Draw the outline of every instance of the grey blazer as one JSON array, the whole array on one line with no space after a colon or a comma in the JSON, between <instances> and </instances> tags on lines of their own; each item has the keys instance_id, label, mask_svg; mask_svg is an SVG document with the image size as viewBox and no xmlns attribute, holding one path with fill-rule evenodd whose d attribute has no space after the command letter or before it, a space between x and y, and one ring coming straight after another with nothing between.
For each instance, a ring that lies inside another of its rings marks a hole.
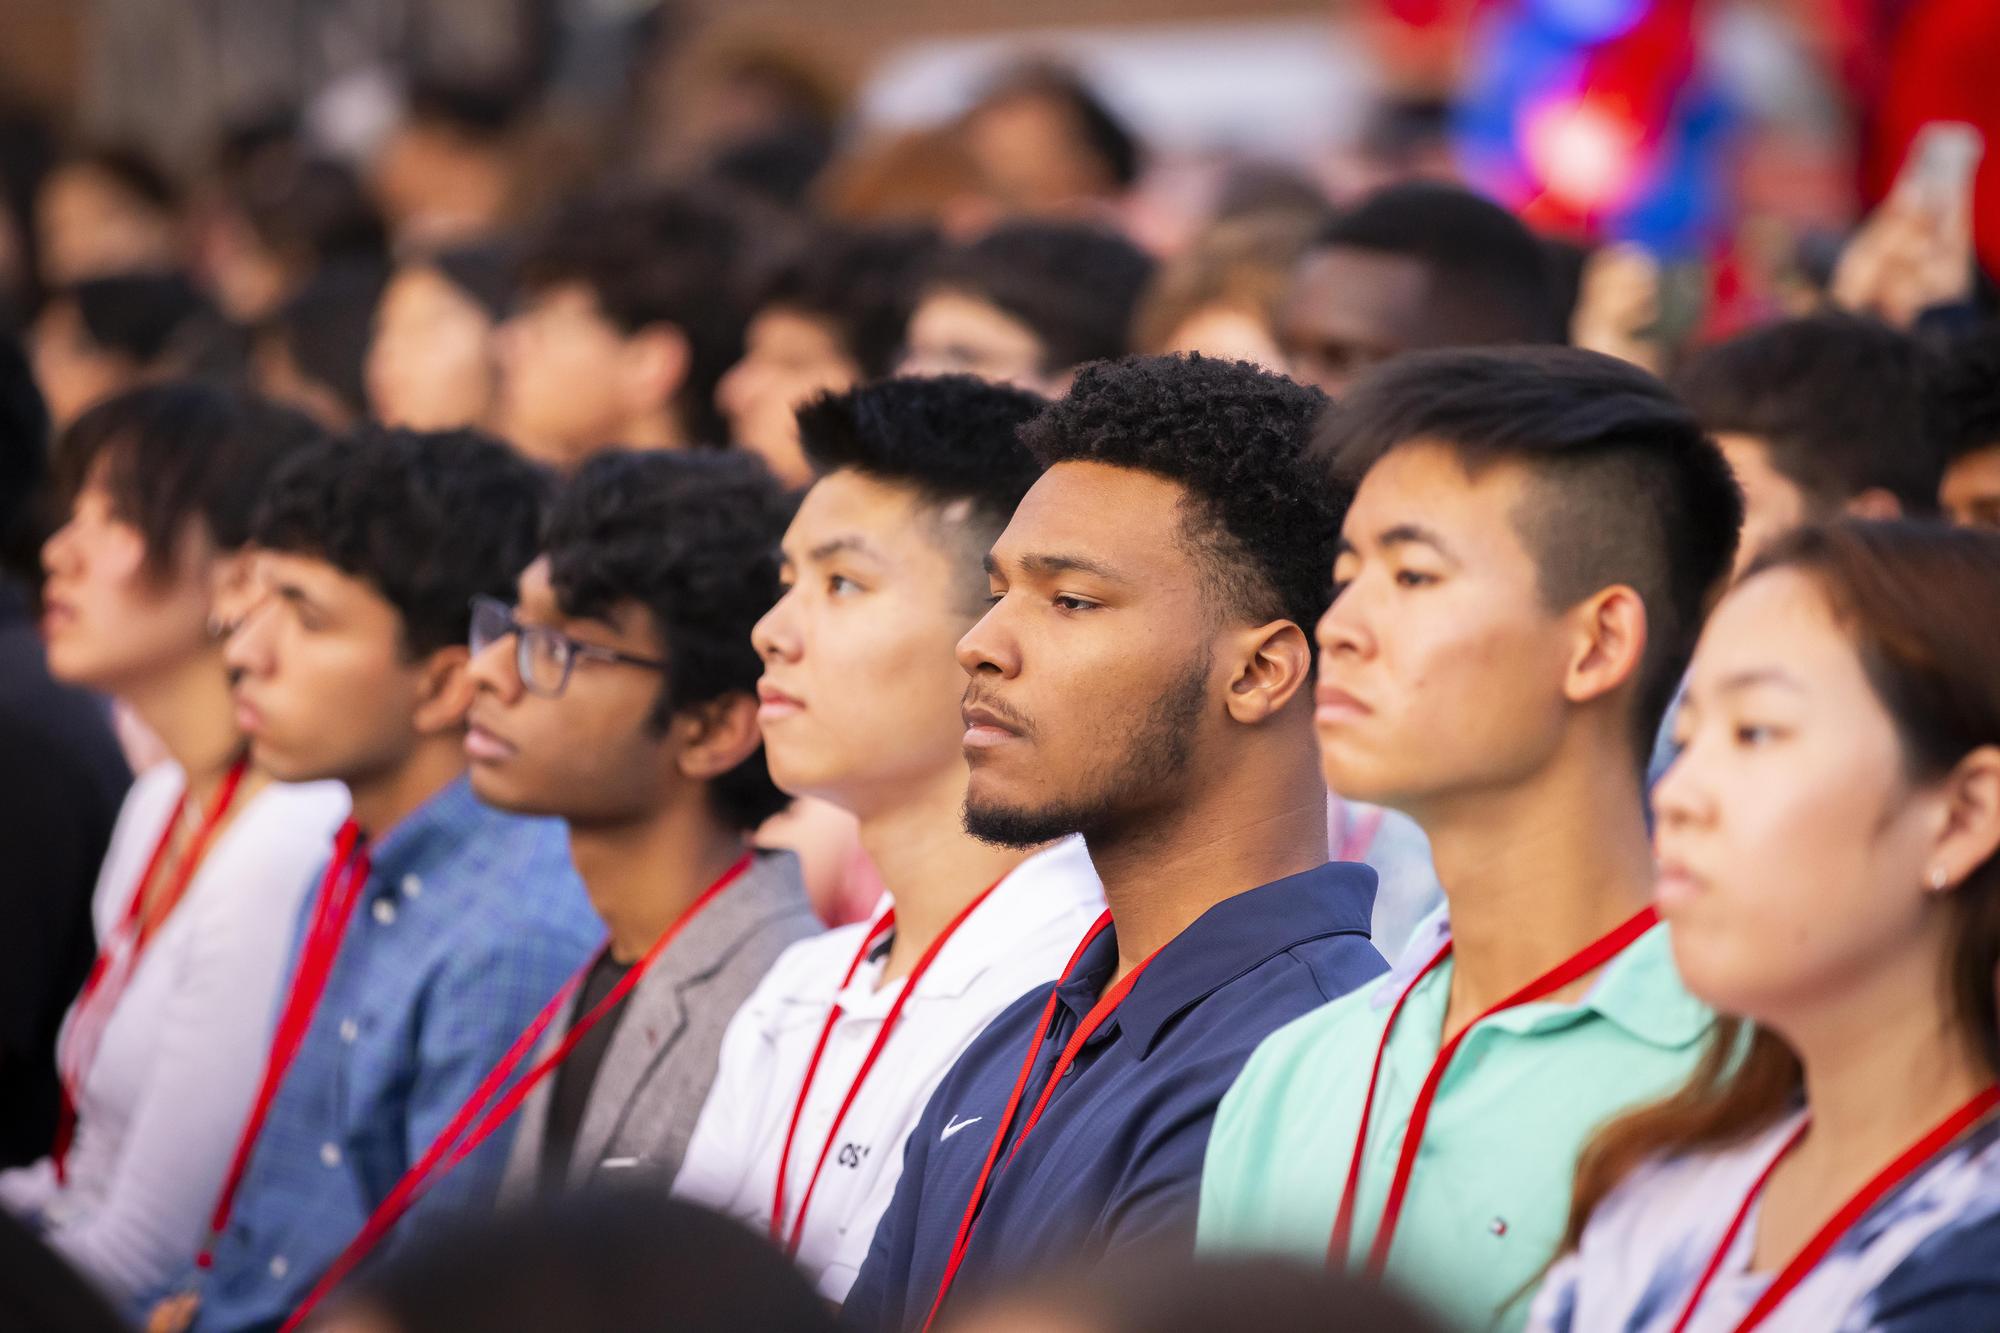
<instances>
[{"instance_id":1,"label":"grey blazer","mask_svg":"<svg viewBox=\"0 0 2000 1333\"><path fill-rule=\"evenodd\" d=\"M676 1173L716 1072L721 1041L728 1023L777 958L790 945L824 929L805 898L797 860L791 853L759 851L751 868L691 922L632 991L591 1088L565 1180L569 1190L651 1176L664 1189ZM502 1200L519 1203L539 1190L552 1082L551 1076L524 1101L502 1184ZM563 1037L568 1023L549 1032L536 1058L549 1052Z\"/></svg>"}]
</instances>

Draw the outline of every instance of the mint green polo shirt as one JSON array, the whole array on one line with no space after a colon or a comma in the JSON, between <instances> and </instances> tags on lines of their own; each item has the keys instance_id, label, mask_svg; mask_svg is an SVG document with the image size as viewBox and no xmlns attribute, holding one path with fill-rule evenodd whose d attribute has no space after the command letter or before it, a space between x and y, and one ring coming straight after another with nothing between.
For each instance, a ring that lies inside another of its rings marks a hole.
<instances>
[{"instance_id":1,"label":"mint green polo shirt","mask_svg":"<svg viewBox=\"0 0 2000 1333\"><path fill-rule=\"evenodd\" d=\"M1615 1114L1679 1088L1698 1060L1713 1015L1679 981L1663 924L1643 934L1606 967L1588 994L1576 1003L1540 1002L1501 1012L1471 1028L1438 1088L1388 1260L1387 1277L1463 1329L1519 1330L1525 1322L1532 1285L1553 1256L1566 1224L1575 1159L1595 1129ZM1204 1162L1198 1234L1204 1252L1267 1252L1324 1262L1354 1146L1372 1066L1394 1000L1450 936L1441 912L1419 929L1392 973L1283 1027L1262 1043L1220 1105ZM1440 1047L1452 968L1449 959L1421 981L1404 1006L1384 1057L1361 1175L1350 1262L1363 1264L1374 1238L1414 1103Z\"/></svg>"}]
</instances>

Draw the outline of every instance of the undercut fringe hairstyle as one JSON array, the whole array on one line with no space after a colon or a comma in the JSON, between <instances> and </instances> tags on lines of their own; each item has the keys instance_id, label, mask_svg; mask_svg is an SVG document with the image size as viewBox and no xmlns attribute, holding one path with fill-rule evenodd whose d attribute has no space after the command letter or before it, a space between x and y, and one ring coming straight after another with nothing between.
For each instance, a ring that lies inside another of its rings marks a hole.
<instances>
[{"instance_id":1,"label":"undercut fringe hairstyle","mask_svg":"<svg viewBox=\"0 0 2000 1333\"><path fill-rule=\"evenodd\" d=\"M138 529L144 542L146 569L157 578L171 578L184 536L194 526L222 552L238 551L250 541L254 509L280 467L293 456L324 441L324 431L306 416L246 393L192 381L137 388L105 400L73 422L54 450L55 499L65 513L83 488L93 482L105 489L114 515Z\"/></svg>"},{"instance_id":2,"label":"undercut fringe hairstyle","mask_svg":"<svg viewBox=\"0 0 2000 1333\"><path fill-rule=\"evenodd\" d=\"M894 377L843 392L824 394L799 409L796 415L804 454L819 475L848 470L913 492L932 510L962 503L970 506L969 534L979 546L973 562L1005 526L1043 469L1020 439L1020 430L1047 406L1047 400L1029 391L964 375Z\"/></svg>"},{"instance_id":3,"label":"undercut fringe hairstyle","mask_svg":"<svg viewBox=\"0 0 2000 1333\"><path fill-rule=\"evenodd\" d=\"M734 694L754 697L763 662L751 643L751 629L780 596L777 547L785 519L786 504L775 482L754 459L741 454L615 451L595 456L582 467L555 502L542 544L558 604L567 617L605 618L621 603L636 602L653 619L669 668L651 724L662 732L675 714ZM749 759L709 785L716 811L741 830L752 830L785 807L789 799L771 782L761 745Z\"/></svg>"},{"instance_id":4,"label":"undercut fringe hairstyle","mask_svg":"<svg viewBox=\"0 0 2000 1333\"><path fill-rule=\"evenodd\" d=\"M301 450L273 479L252 525L252 541L269 550L318 558L375 588L402 617L405 652L415 659L468 642L471 599L482 595L512 601L520 572L532 561L551 486L549 475L492 437L473 430L426 432L370 426Z\"/></svg>"},{"instance_id":5,"label":"undercut fringe hairstyle","mask_svg":"<svg viewBox=\"0 0 2000 1333\"><path fill-rule=\"evenodd\" d=\"M1899 734L1906 773L1914 783L1936 781L1978 747L2000 745L2000 616L2000 534L1919 524L1846 522L1792 533L1759 558L1745 580L1773 570L1794 570L1812 579L1851 638L1869 680ZM1768 1128L1793 1109L1804 1091L1798 1058L1777 1036L1745 1020L1723 1017L1687 1085L1666 1099L1618 1118L1599 1131L1580 1156L1563 1252L1575 1249L1594 1209L1633 1171L1650 1160L1735 1145ZM1943 1004L1975 1058L1991 1073L2000 1074L2000 1014L1996 1014L1995 971L2000 965L2000 856L1984 861L1949 895L1950 939L1938 970Z\"/></svg>"},{"instance_id":6,"label":"undercut fringe hairstyle","mask_svg":"<svg viewBox=\"0 0 2000 1333\"><path fill-rule=\"evenodd\" d=\"M1851 499L1876 488L1895 496L1906 516L1935 514L1944 463L1945 420L1933 401L1939 369L1936 359L1912 337L1873 320L1845 313L1825 313L1773 323L1714 346L1692 359L1675 378L1675 387L1710 433L1752 436L1764 445L1772 467L1806 495L1812 517L1831 518Z\"/></svg>"},{"instance_id":7,"label":"undercut fringe hairstyle","mask_svg":"<svg viewBox=\"0 0 2000 1333\"><path fill-rule=\"evenodd\" d=\"M1310 461L1310 445L1329 402L1321 392L1245 362L1190 355L1129 358L1085 367L1068 393L1022 431L1022 440L1044 468L1065 462L1095 462L1149 473L1182 486L1192 502L1185 510L1190 537L1199 551L1218 611L1225 617L1253 624L1289 619L1312 641L1314 626L1331 601L1330 573L1341 524L1352 489L1333 485Z\"/></svg>"},{"instance_id":8,"label":"undercut fringe hairstyle","mask_svg":"<svg viewBox=\"0 0 2000 1333\"><path fill-rule=\"evenodd\" d=\"M1647 634L1631 731L1636 763L1643 765L1693 650L1704 618L1732 566L1743 517L1743 499L1726 461L1691 413L1655 377L1615 358L1567 347L1420 352L1397 358L1355 384L1317 446L1335 485L1352 488L1384 455L1407 444L1434 444L1453 452L1471 476L1504 461L1523 465L1532 475L1527 503L1514 516L1518 532L1535 560L1544 605L1560 611L1607 587L1624 584L1638 593L1646 608Z\"/></svg>"}]
</instances>

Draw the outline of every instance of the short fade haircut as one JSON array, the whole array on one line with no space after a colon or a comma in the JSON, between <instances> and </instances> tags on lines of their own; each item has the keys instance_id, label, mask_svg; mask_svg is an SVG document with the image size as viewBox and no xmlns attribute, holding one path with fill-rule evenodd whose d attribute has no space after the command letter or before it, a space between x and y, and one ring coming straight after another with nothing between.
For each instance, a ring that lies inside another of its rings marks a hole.
<instances>
[{"instance_id":1,"label":"short fade haircut","mask_svg":"<svg viewBox=\"0 0 2000 1333\"><path fill-rule=\"evenodd\" d=\"M471 600L480 594L512 602L520 572L533 560L550 488L548 475L493 438L472 430L429 432L367 426L300 451L273 479L252 525L252 541L264 549L319 559L372 586L398 611L403 623L404 651L413 660L468 641Z\"/></svg>"},{"instance_id":2,"label":"short fade haircut","mask_svg":"<svg viewBox=\"0 0 2000 1333\"><path fill-rule=\"evenodd\" d=\"M658 734L683 710L734 694L754 697L763 663L751 643L751 629L779 597L777 547L786 508L777 485L754 459L741 454L612 450L588 460L555 500L542 543L556 600L566 617L606 619L621 602L637 603L652 619L669 665L652 724ZM736 827L750 831L785 807L789 799L771 782L761 745L750 758L709 784L716 811Z\"/></svg>"},{"instance_id":3,"label":"short fade haircut","mask_svg":"<svg viewBox=\"0 0 2000 1333\"><path fill-rule=\"evenodd\" d=\"M580 200L560 210L527 247L519 268L522 287L533 291L575 282L589 289L605 318L628 336L662 323L678 330L687 341L690 357L686 379L671 407L694 442L717 446L728 437L713 398L722 375L740 358L748 312L743 279L751 246L742 212L710 191L668 189L645 194L624 194Z\"/></svg>"},{"instance_id":4,"label":"short fade haircut","mask_svg":"<svg viewBox=\"0 0 2000 1333\"><path fill-rule=\"evenodd\" d=\"M1405 445L1437 445L1452 452L1472 477L1498 463L1519 463L1530 475L1526 499L1511 517L1536 567L1544 605L1561 611L1609 585L1634 588L1645 604L1648 630L1630 729L1637 761L1643 762L1690 658L1706 613L1733 565L1744 504L1727 462L1692 414L1653 376L1613 357L1569 347L1417 352L1392 361L1358 381L1317 446L1337 487L1353 487L1384 456Z\"/></svg>"},{"instance_id":5,"label":"short fade haircut","mask_svg":"<svg viewBox=\"0 0 2000 1333\"><path fill-rule=\"evenodd\" d=\"M797 410L803 452L819 476L846 470L913 492L926 508L939 511L961 503L969 507L963 573L969 587L975 579L982 594L985 587L979 561L1043 470L1020 438L1020 430L1048 406L1047 400L1029 391L964 375L894 377L840 393L824 394Z\"/></svg>"},{"instance_id":6,"label":"short fade haircut","mask_svg":"<svg viewBox=\"0 0 2000 1333\"><path fill-rule=\"evenodd\" d=\"M934 228L918 225L872 227L830 226L813 236L769 278L756 303L757 310L785 309L828 323L866 380L890 374L898 359L922 274L942 244Z\"/></svg>"},{"instance_id":7,"label":"short fade haircut","mask_svg":"<svg viewBox=\"0 0 2000 1333\"><path fill-rule=\"evenodd\" d=\"M1123 236L1104 228L1080 223L1021 221L1002 224L978 240L943 255L924 285L925 292L955 291L988 303L1030 328L1045 348L1044 370L1051 373L1125 353L1132 316L1152 274L1155 262Z\"/></svg>"},{"instance_id":8,"label":"short fade haircut","mask_svg":"<svg viewBox=\"0 0 2000 1333\"><path fill-rule=\"evenodd\" d=\"M156 578L171 575L184 534L195 524L222 552L238 551L250 542L255 508L286 461L324 440L324 432L306 416L249 394L197 382L176 382L133 389L110 398L88 410L65 431L54 452L55 497L65 511L91 481L104 488L113 513L140 531L147 568Z\"/></svg>"},{"instance_id":9,"label":"short fade haircut","mask_svg":"<svg viewBox=\"0 0 2000 1333\"><path fill-rule=\"evenodd\" d=\"M1546 252L1528 228L1504 208L1463 188L1432 182L1410 182L1383 188L1325 225L1310 251L1350 248L1403 257L1418 262L1431 277L1426 296L1429 325L1453 346L1564 342L1564 318Z\"/></svg>"},{"instance_id":10,"label":"short fade haircut","mask_svg":"<svg viewBox=\"0 0 2000 1333\"><path fill-rule=\"evenodd\" d=\"M1023 441L1044 468L1067 462L1091 462L1150 473L1184 488L1183 523L1219 616L1257 623L1283 618L1297 624L1311 642L1315 624L1330 602L1330 571L1349 492L1330 490L1309 456L1315 430L1330 404L1323 393L1251 364L1195 355L1137 357L1085 367L1068 393L1022 431Z\"/></svg>"},{"instance_id":11,"label":"short fade haircut","mask_svg":"<svg viewBox=\"0 0 2000 1333\"><path fill-rule=\"evenodd\" d=\"M1936 365L1917 340L1877 322L1852 315L1828 313L1777 322L1713 346L1691 360L1676 379L1676 387L1709 433L1752 436L1765 447L1771 466L1804 494L1812 517L1827 518L1865 491L1880 489L1893 495L1911 517L1935 513L1944 464L1938 417L1930 401Z\"/></svg>"},{"instance_id":12,"label":"short fade haircut","mask_svg":"<svg viewBox=\"0 0 2000 1333\"><path fill-rule=\"evenodd\" d=\"M1952 344L1943 355L1939 369L1935 399L1941 420L1945 456L1949 462L2000 445L2000 325L1990 324Z\"/></svg>"}]
</instances>

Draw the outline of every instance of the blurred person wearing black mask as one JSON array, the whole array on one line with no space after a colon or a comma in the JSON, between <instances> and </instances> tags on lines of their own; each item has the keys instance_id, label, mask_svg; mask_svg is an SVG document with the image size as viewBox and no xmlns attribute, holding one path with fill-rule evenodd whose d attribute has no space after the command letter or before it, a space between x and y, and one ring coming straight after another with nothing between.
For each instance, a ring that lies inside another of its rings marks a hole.
<instances>
[{"instance_id":1,"label":"blurred person wearing black mask","mask_svg":"<svg viewBox=\"0 0 2000 1333\"><path fill-rule=\"evenodd\" d=\"M127 273L94 278L56 292L38 315L30 339L34 369L56 430L64 429L92 406L126 389L168 378L230 369L232 342L217 313L188 279L177 273Z\"/></svg>"},{"instance_id":2,"label":"blurred person wearing black mask","mask_svg":"<svg viewBox=\"0 0 2000 1333\"><path fill-rule=\"evenodd\" d=\"M92 890L130 776L101 704L81 690L57 685L49 675L32 608L39 591L38 555L47 461L47 418L21 349L0 336L0 755L0 843L9 849L10 871L0 892L11 929L0 934L0 1167L22 1166L43 1154L56 1134L59 1094L55 1061L56 1034L94 950L89 912Z\"/></svg>"}]
</instances>

